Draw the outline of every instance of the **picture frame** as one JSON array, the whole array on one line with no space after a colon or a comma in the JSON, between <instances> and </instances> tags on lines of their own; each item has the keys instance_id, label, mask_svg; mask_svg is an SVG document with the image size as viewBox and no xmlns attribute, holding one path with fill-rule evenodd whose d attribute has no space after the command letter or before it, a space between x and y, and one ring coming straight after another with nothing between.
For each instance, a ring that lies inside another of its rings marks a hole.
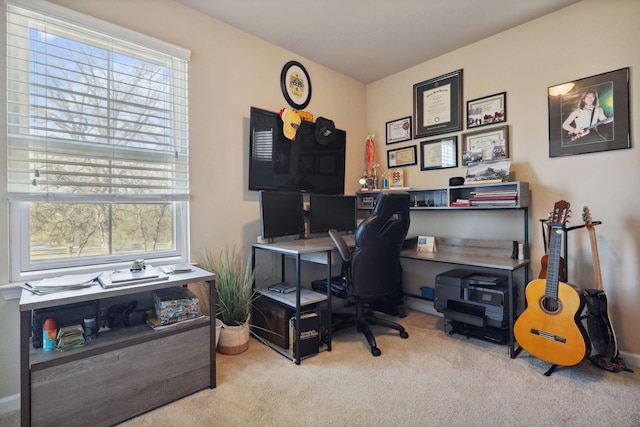
<instances>
[{"instance_id":1,"label":"picture frame","mask_svg":"<svg viewBox=\"0 0 640 427\"><path fill-rule=\"evenodd\" d=\"M311 99L312 90L311 81L308 72L302 64L296 61L289 61L284 66L281 72L280 80L281 88L284 97L287 102L292 108L301 110L307 107Z\"/></svg>"},{"instance_id":2,"label":"picture frame","mask_svg":"<svg viewBox=\"0 0 640 427\"><path fill-rule=\"evenodd\" d=\"M463 117L462 112L462 82L463 70L461 69L444 75L418 83L413 86L414 121L415 123L414 138L419 138L461 130Z\"/></svg>"},{"instance_id":3,"label":"picture frame","mask_svg":"<svg viewBox=\"0 0 640 427\"><path fill-rule=\"evenodd\" d=\"M506 99L506 92L499 93L476 99L467 101L467 127L468 129L506 122L507 118Z\"/></svg>"},{"instance_id":4,"label":"picture frame","mask_svg":"<svg viewBox=\"0 0 640 427\"><path fill-rule=\"evenodd\" d=\"M489 129L464 133L462 136L463 140L462 145L462 165L465 166L472 162L497 160L509 157L509 125L498 126Z\"/></svg>"},{"instance_id":5,"label":"picture frame","mask_svg":"<svg viewBox=\"0 0 640 427\"><path fill-rule=\"evenodd\" d=\"M411 146L387 151L388 169L392 168L406 166L417 165L417 149L415 144Z\"/></svg>"},{"instance_id":6,"label":"picture frame","mask_svg":"<svg viewBox=\"0 0 640 427\"><path fill-rule=\"evenodd\" d=\"M453 168L458 166L458 152L457 148L458 136L449 136L443 138L421 142L421 171L440 169Z\"/></svg>"},{"instance_id":7,"label":"picture frame","mask_svg":"<svg viewBox=\"0 0 640 427\"><path fill-rule=\"evenodd\" d=\"M631 148L630 127L629 86L629 67L624 68L548 87L549 130L549 157L556 157ZM596 108L588 108L590 103Z\"/></svg>"},{"instance_id":8,"label":"picture frame","mask_svg":"<svg viewBox=\"0 0 640 427\"><path fill-rule=\"evenodd\" d=\"M386 122L386 145L407 141L412 139L412 120L411 116L410 116L392 121Z\"/></svg>"}]
</instances>

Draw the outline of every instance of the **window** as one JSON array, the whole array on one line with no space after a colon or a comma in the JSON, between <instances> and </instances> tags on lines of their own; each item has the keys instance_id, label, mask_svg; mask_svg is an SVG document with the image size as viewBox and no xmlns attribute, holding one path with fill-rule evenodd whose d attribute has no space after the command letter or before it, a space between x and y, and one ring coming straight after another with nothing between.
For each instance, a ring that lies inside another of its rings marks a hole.
<instances>
[{"instance_id":1,"label":"window","mask_svg":"<svg viewBox=\"0 0 640 427\"><path fill-rule=\"evenodd\" d=\"M45 14L12 4L7 4L7 109L8 189L12 241L21 243L11 246L12 280L24 279L30 274L64 268L130 261L134 259L188 261L188 203L189 196L187 82L187 54L174 46L164 49L155 49L161 42L133 35L146 43L130 42L131 37L114 37L105 34L121 33L131 36L131 32L53 5L45 8L55 10L56 14ZM94 24L101 26L100 31L89 29ZM181 55L165 52L178 49Z\"/></svg>"}]
</instances>

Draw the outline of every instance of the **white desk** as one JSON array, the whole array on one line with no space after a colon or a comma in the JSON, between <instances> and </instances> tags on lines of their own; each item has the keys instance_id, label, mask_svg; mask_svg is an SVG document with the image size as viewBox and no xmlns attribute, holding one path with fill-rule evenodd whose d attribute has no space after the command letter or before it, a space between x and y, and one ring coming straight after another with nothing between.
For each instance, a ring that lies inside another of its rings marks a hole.
<instances>
[{"instance_id":1,"label":"white desk","mask_svg":"<svg viewBox=\"0 0 640 427\"><path fill-rule=\"evenodd\" d=\"M200 282L209 283L209 305L213 313L215 309L215 275L195 267L192 272L171 275L167 280L105 289L96 284L79 290L66 291L40 296L23 290L20 302L21 425L112 425L205 388L215 388L216 381L215 315L161 331L153 331L147 324L98 333L98 337L83 347L63 352L32 349L30 343L32 311L36 309L149 292L154 290Z\"/></svg>"}]
</instances>

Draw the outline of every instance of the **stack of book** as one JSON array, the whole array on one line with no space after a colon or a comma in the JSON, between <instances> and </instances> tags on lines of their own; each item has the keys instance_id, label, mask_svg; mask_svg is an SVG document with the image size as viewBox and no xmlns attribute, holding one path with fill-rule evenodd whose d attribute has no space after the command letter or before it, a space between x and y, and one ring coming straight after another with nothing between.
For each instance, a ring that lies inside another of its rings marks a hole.
<instances>
[{"instance_id":1,"label":"stack of book","mask_svg":"<svg viewBox=\"0 0 640 427\"><path fill-rule=\"evenodd\" d=\"M516 190L487 190L485 191L481 191L471 192L471 196L469 199L471 206L516 206L517 192Z\"/></svg>"},{"instance_id":2,"label":"stack of book","mask_svg":"<svg viewBox=\"0 0 640 427\"><path fill-rule=\"evenodd\" d=\"M463 199L459 198L452 202L451 203L450 207L459 207L470 206L470 201L467 199Z\"/></svg>"}]
</instances>

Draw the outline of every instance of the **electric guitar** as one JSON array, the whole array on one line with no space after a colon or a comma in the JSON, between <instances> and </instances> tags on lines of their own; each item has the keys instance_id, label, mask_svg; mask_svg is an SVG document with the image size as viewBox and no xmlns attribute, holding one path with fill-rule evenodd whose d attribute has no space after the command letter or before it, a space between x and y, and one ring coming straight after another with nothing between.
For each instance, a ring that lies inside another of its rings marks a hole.
<instances>
[{"instance_id":1,"label":"electric guitar","mask_svg":"<svg viewBox=\"0 0 640 427\"><path fill-rule=\"evenodd\" d=\"M551 237L551 229L548 225L549 222L562 224L564 226L568 220L570 210L570 206L569 202L562 200L555 203L553 211L549 213L549 218L547 222L547 236L546 240L548 245L545 249L547 253L541 257L541 269L538 278L541 279L545 279L548 267L548 246L550 245ZM566 273L563 256L560 256L559 263L559 280L564 282L566 279Z\"/></svg>"},{"instance_id":2,"label":"electric guitar","mask_svg":"<svg viewBox=\"0 0 640 427\"><path fill-rule=\"evenodd\" d=\"M614 330L609 318L607 308L607 297L603 289L595 230L595 226L601 222L593 222L591 218L591 214L588 207L584 205L583 212L583 219L589 232L593 257L596 289L585 290L587 301L587 328L592 345L598 356L609 358L615 358L618 354L618 352Z\"/></svg>"},{"instance_id":3,"label":"electric guitar","mask_svg":"<svg viewBox=\"0 0 640 427\"><path fill-rule=\"evenodd\" d=\"M580 363L586 357L588 338L579 318L580 314L584 307L584 302L577 291L569 285L558 280L558 275L561 241L564 230L563 225L558 223L550 223L551 233L548 268L546 280L536 279L527 284L526 293L527 308L517 319L514 326L514 335L520 346L533 356L555 365L570 366Z\"/></svg>"},{"instance_id":4,"label":"electric guitar","mask_svg":"<svg viewBox=\"0 0 640 427\"><path fill-rule=\"evenodd\" d=\"M570 136L571 141L574 141L590 133L590 130L596 128L601 125L606 124L613 122L613 116L611 116L592 125L588 127L584 128L578 133L568 133L569 138Z\"/></svg>"}]
</instances>

